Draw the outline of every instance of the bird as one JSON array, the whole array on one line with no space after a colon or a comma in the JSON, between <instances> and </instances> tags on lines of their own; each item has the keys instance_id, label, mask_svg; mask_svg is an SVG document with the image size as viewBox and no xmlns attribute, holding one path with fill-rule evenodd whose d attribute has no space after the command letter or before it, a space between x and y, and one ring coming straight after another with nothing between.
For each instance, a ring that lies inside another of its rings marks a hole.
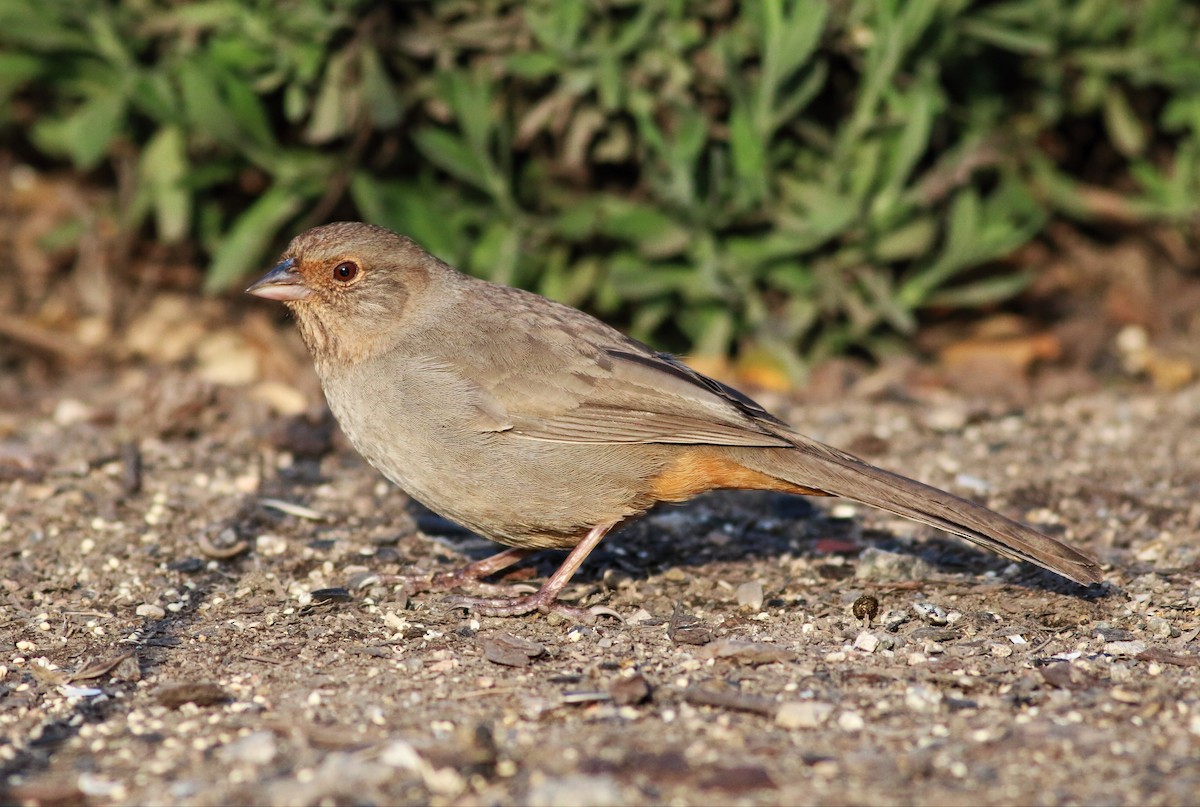
<instances>
[{"instance_id":1,"label":"bird","mask_svg":"<svg viewBox=\"0 0 1200 807\"><path fill-rule=\"evenodd\" d=\"M973 502L887 470L801 434L746 395L580 311L531 292L478 279L454 269L402 234L363 222L337 222L310 229L294 237L275 266L246 290L250 294L287 305L311 354L329 408L353 447L381 474L437 514L509 548L464 567L444 584L449 589L495 574L541 549L569 549L560 566L535 593L502 597L452 596L448 602L492 617L554 612L583 621L596 613L561 603L558 597L587 556L609 532L661 503L680 503L714 489L743 489L847 498L939 528L1011 559L1040 566L1084 586L1101 582L1100 567L1090 555Z\"/></svg>"}]
</instances>

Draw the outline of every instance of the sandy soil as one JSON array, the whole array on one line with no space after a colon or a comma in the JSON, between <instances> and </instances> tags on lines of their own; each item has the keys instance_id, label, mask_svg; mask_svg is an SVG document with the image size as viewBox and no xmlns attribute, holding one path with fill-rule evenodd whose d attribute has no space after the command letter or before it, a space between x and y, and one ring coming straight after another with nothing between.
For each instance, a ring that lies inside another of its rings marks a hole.
<instances>
[{"instance_id":1,"label":"sandy soil","mask_svg":"<svg viewBox=\"0 0 1200 807\"><path fill-rule=\"evenodd\" d=\"M720 494L658 512L605 542L578 576L571 598L607 605L625 617L582 627L546 617L478 618L447 607L438 593L408 593L380 577L407 569L445 570L492 547L429 514L415 511L318 419L282 419L235 387L210 386L176 370L56 381L42 390L5 385L0 450L0 752L6 802L48 804L590 804L665 803L1188 804L1200 794L1200 385L1166 395L1115 389L1021 408L971 404L955 398L857 397L837 405L775 406L803 431L909 474L978 499L1099 554L1108 569L1106 585L1087 590L972 549L951 537L865 508L756 494ZM521 583L549 573L554 556L515 573Z\"/></svg>"}]
</instances>

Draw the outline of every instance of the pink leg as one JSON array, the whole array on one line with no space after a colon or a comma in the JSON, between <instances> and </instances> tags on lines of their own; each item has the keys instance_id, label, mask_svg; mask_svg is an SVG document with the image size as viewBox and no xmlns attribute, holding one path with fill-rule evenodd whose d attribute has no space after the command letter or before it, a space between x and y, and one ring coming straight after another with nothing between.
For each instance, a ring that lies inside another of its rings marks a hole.
<instances>
[{"instance_id":1,"label":"pink leg","mask_svg":"<svg viewBox=\"0 0 1200 807\"><path fill-rule=\"evenodd\" d=\"M557 597L589 554L615 524L607 524L593 528L576 547L572 549L561 565L535 594L513 598L487 598L453 595L446 600L454 607L464 607L486 616L517 616L537 611L543 613L556 613L575 620L594 623L597 613L616 614L607 609L591 610L568 606L557 602Z\"/></svg>"},{"instance_id":2,"label":"pink leg","mask_svg":"<svg viewBox=\"0 0 1200 807\"><path fill-rule=\"evenodd\" d=\"M421 591L444 591L460 587L464 584L477 581L508 568L536 551L528 549L510 548L488 557L469 564L452 573L430 574L409 574L381 576L381 582L390 583L403 583L411 594Z\"/></svg>"}]
</instances>

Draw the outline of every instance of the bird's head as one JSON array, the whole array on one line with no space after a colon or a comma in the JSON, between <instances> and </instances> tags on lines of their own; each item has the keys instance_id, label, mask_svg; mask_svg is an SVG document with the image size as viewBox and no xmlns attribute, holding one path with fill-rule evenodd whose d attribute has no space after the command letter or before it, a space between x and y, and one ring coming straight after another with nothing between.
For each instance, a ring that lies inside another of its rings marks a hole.
<instances>
[{"instance_id":1,"label":"bird's head","mask_svg":"<svg viewBox=\"0 0 1200 807\"><path fill-rule=\"evenodd\" d=\"M277 265L245 291L250 294L284 303L295 313L302 335L318 362L333 359L352 362L369 355L381 345L389 342L416 306L432 279L448 269L411 239L384 228L359 222L340 222L311 229L293 238Z\"/></svg>"}]
</instances>

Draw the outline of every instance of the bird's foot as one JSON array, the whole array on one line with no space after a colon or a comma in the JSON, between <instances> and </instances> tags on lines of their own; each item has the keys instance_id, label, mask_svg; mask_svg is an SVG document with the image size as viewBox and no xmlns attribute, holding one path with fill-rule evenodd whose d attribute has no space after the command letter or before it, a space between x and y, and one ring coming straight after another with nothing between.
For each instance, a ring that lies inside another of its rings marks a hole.
<instances>
[{"instance_id":1,"label":"bird's foot","mask_svg":"<svg viewBox=\"0 0 1200 807\"><path fill-rule=\"evenodd\" d=\"M599 616L610 616L623 621L619 613L603 605L598 605L587 608L568 605L557 600L556 593L548 592L544 589L533 594L519 597L475 597L459 595L448 597L445 601L454 608L464 608L480 615L501 617L518 616L533 613L554 614L569 620L585 624L594 624Z\"/></svg>"},{"instance_id":2,"label":"bird's foot","mask_svg":"<svg viewBox=\"0 0 1200 807\"><path fill-rule=\"evenodd\" d=\"M377 578L378 582L393 585L402 584L409 593L455 590L469 584L483 585L488 588L494 588L480 582L481 578L495 574L513 565L531 553L530 550L512 548L476 562L467 565L454 572L446 573L418 572L409 574L381 575ZM518 584L505 590L535 592L534 588Z\"/></svg>"},{"instance_id":3,"label":"bird's foot","mask_svg":"<svg viewBox=\"0 0 1200 807\"><path fill-rule=\"evenodd\" d=\"M412 594L428 592L440 592L456 590L468 585L488 591L505 591L523 594L537 592L536 588L527 584L512 584L500 585L482 582L474 575L467 573L467 569L461 569L455 572L443 573L416 572L405 574L381 575L372 577L371 582L389 585L402 585L407 593Z\"/></svg>"}]
</instances>

